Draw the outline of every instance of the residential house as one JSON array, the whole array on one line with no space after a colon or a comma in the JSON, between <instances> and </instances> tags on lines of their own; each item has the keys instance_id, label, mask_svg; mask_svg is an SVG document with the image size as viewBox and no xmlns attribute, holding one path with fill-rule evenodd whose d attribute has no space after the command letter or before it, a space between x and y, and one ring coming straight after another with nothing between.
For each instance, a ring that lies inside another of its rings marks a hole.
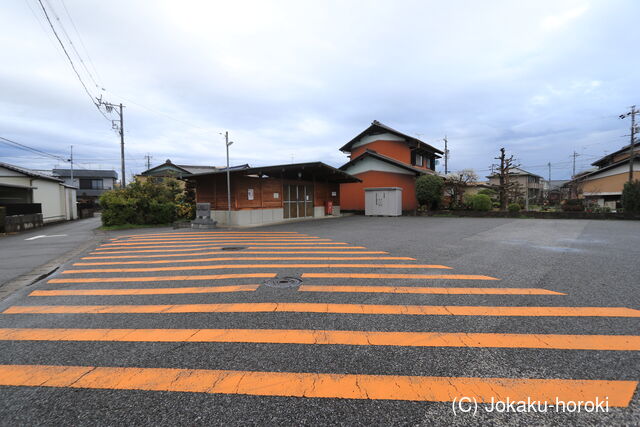
<instances>
[{"instance_id":1,"label":"residential house","mask_svg":"<svg viewBox=\"0 0 640 427\"><path fill-rule=\"evenodd\" d=\"M73 169L73 179L71 179L71 169L53 169L52 174L57 177L63 179L66 184L78 188L77 193L77 198L79 203L95 204L101 195L106 191L115 188L118 177L117 171L111 170L101 170Z\"/></svg>"},{"instance_id":2,"label":"residential house","mask_svg":"<svg viewBox=\"0 0 640 427\"><path fill-rule=\"evenodd\" d=\"M75 219L77 218L76 195L76 187L64 183L62 179L26 168L0 162L0 205L9 206L18 213L22 210L26 213L34 213L34 207L41 212L43 223Z\"/></svg>"},{"instance_id":3,"label":"residential house","mask_svg":"<svg viewBox=\"0 0 640 427\"><path fill-rule=\"evenodd\" d=\"M526 203L542 203L543 199L544 179L540 176L520 168L511 168L509 174L509 183L513 182L517 183L514 193ZM490 185L496 187L500 185L500 174L494 174L487 177Z\"/></svg>"},{"instance_id":4,"label":"residential house","mask_svg":"<svg viewBox=\"0 0 640 427\"><path fill-rule=\"evenodd\" d=\"M415 182L417 177L426 174L435 174L436 159L441 157L442 151L414 137L405 134L374 120L371 125L340 148L341 151L348 154L350 160L338 169L358 178L359 182L342 183L340 187L340 206L343 211L355 211L360 212L365 210L365 188L398 187L402 189L402 210L406 212L416 210L418 206L415 191Z\"/></svg>"},{"instance_id":5,"label":"residential house","mask_svg":"<svg viewBox=\"0 0 640 427\"><path fill-rule=\"evenodd\" d=\"M550 181L545 181L545 190L547 195L547 199L550 204L554 205L559 204L563 200L568 199L570 195L569 188L567 185L571 180L552 180Z\"/></svg>"},{"instance_id":6,"label":"residential house","mask_svg":"<svg viewBox=\"0 0 640 427\"><path fill-rule=\"evenodd\" d=\"M229 213L227 190L227 171L224 169L188 175L185 179L194 183L197 203L211 203L212 218L221 224L244 226L274 223L308 217L323 217L340 213L340 184L351 182L359 182L358 178L320 162L292 164L246 168L238 168L229 171L230 179L230 195L231 209Z\"/></svg>"},{"instance_id":7,"label":"residential house","mask_svg":"<svg viewBox=\"0 0 640 427\"><path fill-rule=\"evenodd\" d=\"M629 172L631 149L631 145L627 145L618 151L611 153L592 163L598 169L592 170L575 177L578 195L588 201L594 202L601 206L605 206L614 210L621 207L621 198L624 185L629 179ZM633 179L636 180L640 179L640 142L636 142L634 145L635 154L633 164Z\"/></svg>"}]
</instances>

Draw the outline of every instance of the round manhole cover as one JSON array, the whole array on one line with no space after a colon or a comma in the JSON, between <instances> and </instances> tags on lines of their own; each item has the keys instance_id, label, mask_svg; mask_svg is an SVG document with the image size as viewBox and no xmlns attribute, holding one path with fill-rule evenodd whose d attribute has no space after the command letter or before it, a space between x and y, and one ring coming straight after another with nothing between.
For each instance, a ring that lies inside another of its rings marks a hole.
<instances>
[{"instance_id":1,"label":"round manhole cover","mask_svg":"<svg viewBox=\"0 0 640 427\"><path fill-rule=\"evenodd\" d=\"M278 278L274 278L270 279L264 281L263 284L270 287L281 288L286 288L299 286L302 282L301 278L293 277L282 277Z\"/></svg>"},{"instance_id":2,"label":"round manhole cover","mask_svg":"<svg viewBox=\"0 0 640 427\"><path fill-rule=\"evenodd\" d=\"M235 246L232 246L228 247L221 247L221 250L226 251L238 251L246 249L246 247Z\"/></svg>"}]
</instances>

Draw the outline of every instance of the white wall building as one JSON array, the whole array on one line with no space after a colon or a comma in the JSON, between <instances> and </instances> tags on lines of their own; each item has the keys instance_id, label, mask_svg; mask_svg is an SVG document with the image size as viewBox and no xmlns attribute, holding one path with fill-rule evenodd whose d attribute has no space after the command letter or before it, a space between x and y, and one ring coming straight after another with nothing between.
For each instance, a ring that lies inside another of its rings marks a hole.
<instances>
[{"instance_id":1,"label":"white wall building","mask_svg":"<svg viewBox=\"0 0 640 427\"><path fill-rule=\"evenodd\" d=\"M66 184L60 179L28 169L5 163L0 162L0 205L26 203L37 203L41 204L43 219L44 223L74 219L78 218L76 203L76 188Z\"/></svg>"}]
</instances>

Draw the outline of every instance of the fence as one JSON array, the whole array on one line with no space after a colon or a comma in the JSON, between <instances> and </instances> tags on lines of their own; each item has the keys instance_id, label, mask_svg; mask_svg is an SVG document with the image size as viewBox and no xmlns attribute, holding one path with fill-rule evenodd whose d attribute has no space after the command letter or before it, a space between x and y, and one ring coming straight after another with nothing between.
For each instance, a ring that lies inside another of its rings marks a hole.
<instances>
[{"instance_id":1,"label":"fence","mask_svg":"<svg viewBox=\"0 0 640 427\"><path fill-rule=\"evenodd\" d=\"M0 207L4 207L6 216L18 215L37 214L42 214L42 208L40 203L16 203L14 204L0 204Z\"/></svg>"}]
</instances>

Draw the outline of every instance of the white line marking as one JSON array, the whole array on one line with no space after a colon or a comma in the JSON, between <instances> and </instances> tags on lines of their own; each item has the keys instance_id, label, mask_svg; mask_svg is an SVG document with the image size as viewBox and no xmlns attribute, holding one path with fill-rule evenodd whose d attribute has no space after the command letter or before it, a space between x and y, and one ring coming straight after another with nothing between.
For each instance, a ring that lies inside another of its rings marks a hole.
<instances>
[{"instance_id":1,"label":"white line marking","mask_svg":"<svg viewBox=\"0 0 640 427\"><path fill-rule=\"evenodd\" d=\"M28 241L32 240L35 240L40 238L53 237L65 237L68 235L66 234L61 234L57 235L40 235L29 238L23 239Z\"/></svg>"}]
</instances>

